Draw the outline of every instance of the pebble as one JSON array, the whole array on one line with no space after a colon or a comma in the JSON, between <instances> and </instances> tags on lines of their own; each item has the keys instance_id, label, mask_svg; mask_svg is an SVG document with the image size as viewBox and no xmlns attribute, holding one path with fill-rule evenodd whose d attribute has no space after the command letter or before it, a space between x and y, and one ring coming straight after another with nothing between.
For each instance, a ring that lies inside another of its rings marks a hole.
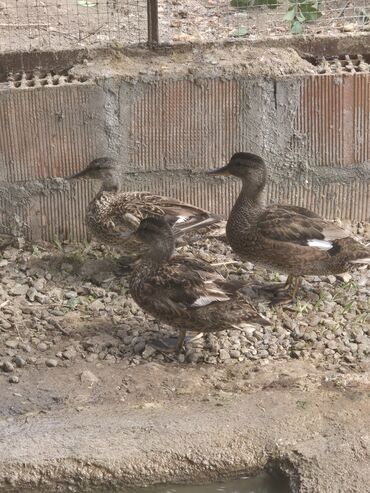
<instances>
[{"instance_id":1,"label":"pebble","mask_svg":"<svg viewBox=\"0 0 370 493\"><path fill-rule=\"evenodd\" d=\"M14 349L18 348L19 342L16 340L7 340L5 343L6 347L13 349Z\"/></svg>"},{"instance_id":2,"label":"pebble","mask_svg":"<svg viewBox=\"0 0 370 493\"><path fill-rule=\"evenodd\" d=\"M17 367L20 368L24 367L26 364L26 360L22 357L18 355L17 354L14 358L14 362Z\"/></svg>"},{"instance_id":3,"label":"pebble","mask_svg":"<svg viewBox=\"0 0 370 493\"><path fill-rule=\"evenodd\" d=\"M46 366L51 367L57 367L58 365L58 361L55 359L49 359L45 360L45 362Z\"/></svg>"},{"instance_id":4,"label":"pebble","mask_svg":"<svg viewBox=\"0 0 370 493\"><path fill-rule=\"evenodd\" d=\"M9 382L15 384L19 383L19 377L16 375L11 375L13 376L9 377Z\"/></svg>"},{"instance_id":5,"label":"pebble","mask_svg":"<svg viewBox=\"0 0 370 493\"><path fill-rule=\"evenodd\" d=\"M219 357L221 361L225 361L226 359L230 358L230 356L229 352L225 349L220 349L219 353Z\"/></svg>"},{"instance_id":6,"label":"pebble","mask_svg":"<svg viewBox=\"0 0 370 493\"><path fill-rule=\"evenodd\" d=\"M80 378L81 382L90 384L94 384L99 382L99 378L95 375L89 370L85 370L80 374Z\"/></svg>"},{"instance_id":7,"label":"pebble","mask_svg":"<svg viewBox=\"0 0 370 493\"><path fill-rule=\"evenodd\" d=\"M2 366L3 371L9 373L14 371L14 366L10 361L6 361L4 362L3 362L1 366Z\"/></svg>"}]
</instances>

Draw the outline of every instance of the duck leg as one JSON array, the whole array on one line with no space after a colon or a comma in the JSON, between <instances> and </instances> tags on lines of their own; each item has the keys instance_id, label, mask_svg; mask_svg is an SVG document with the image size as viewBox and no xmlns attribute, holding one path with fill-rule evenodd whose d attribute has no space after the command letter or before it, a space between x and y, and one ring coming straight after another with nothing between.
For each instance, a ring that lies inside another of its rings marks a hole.
<instances>
[{"instance_id":1,"label":"duck leg","mask_svg":"<svg viewBox=\"0 0 370 493\"><path fill-rule=\"evenodd\" d=\"M274 292L279 291L285 291L289 290L292 286L293 280L293 275L289 274L287 279L285 283L276 283L263 285L261 288L262 291Z\"/></svg>"},{"instance_id":2,"label":"duck leg","mask_svg":"<svg viewBox=\"0 0 370 493\"><path fill-rule=\"evenodd\" d=\"M296 277L295 279L292 275L288 275L287 283L289 279L289 284L284 290L280 290L273 298L271 302L272 305L288 304L294 301L297 295L302 282L301 277Z\"/></svg>"},{"instance_id":3,"label":"duck leg","mask_svg":"<svg viewBox=\"0 0 370 493\"><path fill-rule=\"evenodd\" d=\"M150 345L155 349L162 352L169 353L180 353L183 348L186 335L186 329L180 329L180 332L174 343L174 337L170 337L166 339L158 340L151 340Z\"/></svg>"}]
</instances>

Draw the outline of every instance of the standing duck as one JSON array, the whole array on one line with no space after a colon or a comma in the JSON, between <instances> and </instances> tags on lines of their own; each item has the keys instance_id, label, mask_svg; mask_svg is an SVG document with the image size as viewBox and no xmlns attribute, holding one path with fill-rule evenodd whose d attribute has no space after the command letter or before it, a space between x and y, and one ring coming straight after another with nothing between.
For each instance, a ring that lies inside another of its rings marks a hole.
<instances>
[{"instance_id":1,"label":"standing duck","mask_svg":"<svg viewBox=\"0 0 370 493\"><path fill-rule=\"evenodd\" d=\"M172 347L164 342L156 347L165 348L179 352L183 346L187 330L202 332L210 332L231 329L242 329L253 324L269 325L269 321L259 314L256 310L238 291L245 284L239 281L228 281L221 275L208 263L188 257L174 255L175 247L174 232L163 217L148 217L142 221L134 236L147 247L133 271L130 281L130 293L136 303L147 313L179 330L176 347Z\"/></svg>"},{"instance_id":2,"label":"standing duck","mask_svg":"<svg viewBox=\"0 0 370 493\"><path fill-rule=\"evenodd\" d=\"M242 188L239 196L231 211L226 228L227 239L233 250L242 258L256 264L288 274L288 278L283 288L272 302L288 302L295 298L300 286L301 276L308 275L338 274L347 271L356 264L370 264L370 249L352 237L344 230L333 223L323 219L312 211L298 206L282 205L264 205L262 197L266 182L267 172L263 159L255 154L241 152L233 155L226 166L208 172L215 175L232 175L242 179ZM282 289L280 285L274 289Z\"/></svg>"},{"instance_id":3,"label":"standing duck","mask_svg":"<svg viewBox=\"0 0 370 493\"><path fill-rule=\"evenodd\" d=\"M164 216L172 223L178 236L186 232L208 226L219 221L220 217L212 214L205 210L173 198L156 195L148 192L120 192L120 183L117 164L112 158L105 157L95 159L82 171L67 178L68 180L82 178L90 178L102 181L101 189L89 204L86 216L87 225L95 238L103 243L131 252L136 252L137 244L131 240L123 241L121 234L136 230L142 219L148 216Z\"/></svg>"}]
</instances>

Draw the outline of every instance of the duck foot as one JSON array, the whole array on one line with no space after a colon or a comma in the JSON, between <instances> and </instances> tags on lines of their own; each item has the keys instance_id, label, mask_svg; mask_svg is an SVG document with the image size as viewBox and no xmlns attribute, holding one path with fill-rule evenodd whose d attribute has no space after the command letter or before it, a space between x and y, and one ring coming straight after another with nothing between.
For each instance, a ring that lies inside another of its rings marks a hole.
<instances>
[{"instance_id":1,"label":"duck foot","mask_svg":"<svg viewBox=\"0 0 370 493\"><path fill-rule=\"evenodd\" d=\"M300 277L294 278L292 276L288 276L288 279L285 288L280 290L276 294L272 299L270 303L272 306L277 305L286 305L295 302L300 286L302 281Z\"/></svg>"},{"instance_id":2,"label":"duck foot","mask_svg":"<svg viewBox=\"0 0 370 493\"><path fill-rule=\"evenodd\" d=\"M181 330L178 338L171 336L165 339L155 340L150 340L149 343L153 348L161 352L168 353L180 353L184 347L184 343L192 341L198 338L200 336L190 337L186 337L186 330ZM202 334L199 335L202 336Z\"/></svg>"}]
</instances>

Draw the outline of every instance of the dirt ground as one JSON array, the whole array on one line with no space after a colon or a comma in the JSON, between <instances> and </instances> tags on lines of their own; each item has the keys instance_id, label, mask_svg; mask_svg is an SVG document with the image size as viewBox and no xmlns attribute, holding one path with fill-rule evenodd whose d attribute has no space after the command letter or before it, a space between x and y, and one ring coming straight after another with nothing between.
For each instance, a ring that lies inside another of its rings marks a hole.
<instances>
[{"instance_id":1,"label":"dirt ground","mask_svg":"<svg viewBox=\"0 0 370 493\"><path fill-rule=\"evenodd\" d=\"M147 41L147 25L146 0L118 0L47 0L32 3L28 0L8 0L0 2L0 50L61 49L91 47L114 42L120 44L142 43ZM283 20L289 2L283 1L277 10L270 10L266 6L252 7L246 9L233 7L228 0L159 0L159 27L160 41L165 43L182 42L211 42L230 39L245 38L254 39L262 37L268 38L286 36L290 34L289 24ZM350 33L368 31L368 19L362 0L352 2L336 1L323 2L322 16L317 22L305 25L305 34L315 35L324 33L334 35L344 31Z\"/></svg>"},{"instance_id":2,"label":"dirt ground","mask_svg":"<svg viewBox=\"0 0 370 493\"><path fill-rule=\"evenodd\" d=\"M265 468L284 472L289 476L294 493L366 493L369 482L370 444L368 434L370 422L369 321L369 270L355 271L342 277L306 278L299 301L290 306L273 308L252 287L248 292L261 311L273 321L272 327L257 328L249 332L231 331L212 334L187 344L185 351L177 357L160 353L151 346L151 339L174 332L144 315L127 294L127 277L118 274L112 253L94 245L5 245L0 260L0 492L19 492L26 486L38 491L84 491L93 486L125 487L165 482L207 481L241 473L253 474ZM283 279L237 260L218 237L207 239L202 237L183 249L217 265L227 276L248 278L252 284ZM352 226L365 242L369 239L368 225L357 224Z\"/></svg>"}]
</instances>

